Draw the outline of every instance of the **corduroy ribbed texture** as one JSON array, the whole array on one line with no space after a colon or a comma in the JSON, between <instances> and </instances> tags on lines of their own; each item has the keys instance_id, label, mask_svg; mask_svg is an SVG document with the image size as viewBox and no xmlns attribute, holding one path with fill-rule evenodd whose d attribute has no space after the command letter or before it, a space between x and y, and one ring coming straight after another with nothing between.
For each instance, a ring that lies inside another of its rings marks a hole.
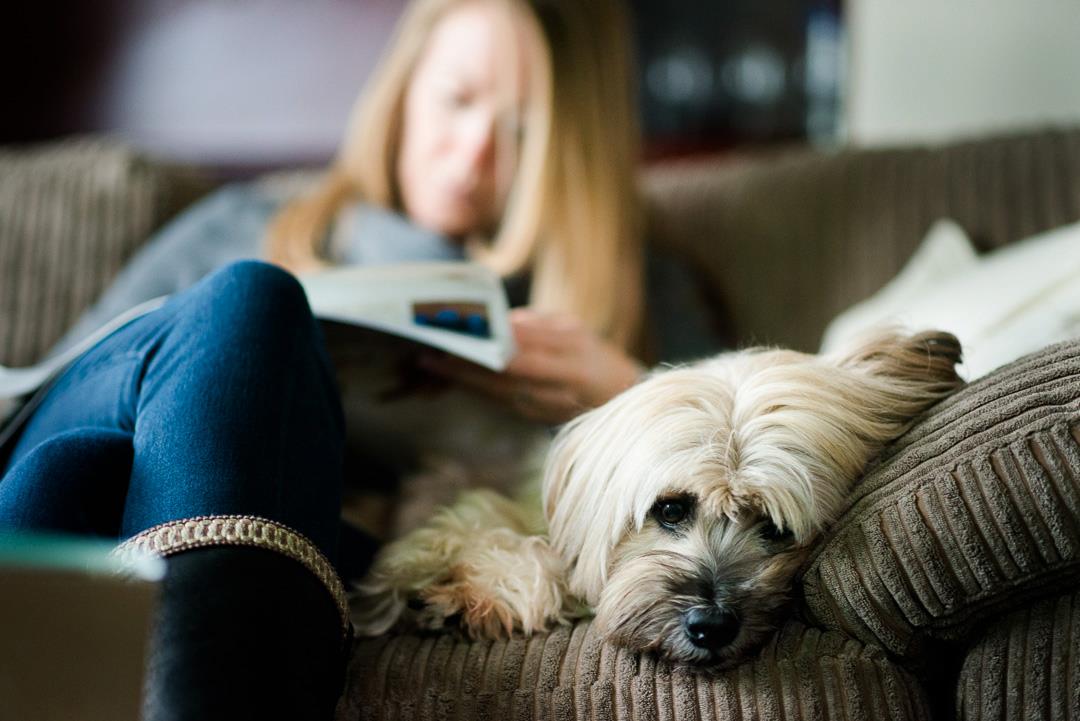
<instances>
[{"instance_id":1,"label":"corduroy ribbed texture","mask_svg":"<svg viewBox=\"0 0 1080 721\"><path fill-rule=\"evenodd\" d=\"M162 222L210 187L191 171L151 161L118 142L101 139L76 139L27 149L0 151L0 365L21 366L35 363L97 297L129 257Z\"/></svg>"},{"instance_id":2,"label":"corduroy ribbed texture","mask_svg":"<svg viewBox=\"0 0 1080 721\"><path fill-rule=\"evenodd\" d=\"M957 718L965 721L1080 721L1080 592L1041 601L994 624L970 651L964 660L957 689Z\"/></svg>"},{"instance_id":3,"label":"corduroy ribbed texture","mask_svg":"<svg viewBox=\"0 0 1080 721\"><path fill-rule=\"evenodd\" d=\"M960 639L978 622L1006 613L1043 594L1080 586L1080 344L1079 340L1047 348L990 374L942 403L896 444L856 488L852 506L832 528L807 565L802 585L808 618L826 628L840 630L909 658L918 656L930 639Z\"/></svg>"},{"instance_id":4,"label":"corduroy ribbed texture","mask_svg":"<svg viewBox=\"0 0 1080 721\"><path fill-rule=\"evenodd\" d=\"M1080 219L1080 128L992 138L933 147L880 150L850 149L830 154L804 150L738 161L728 156L656 167L644 175L650 210L650 239L689 259L703 273L711 290L720 296L737 345L775 344L815 352L827 322L842 310L877 291L901 269L937 218L955 218L983 251Z\"/></svg>"},{"instance_id":5,"label":"corduroy ribbed texture","mask_svg":"<svg viewBox=\"0 0 1080 721\"><path fill-rule=\"evenodd\" d=\"M354 650L346 692L338 710L337 721L469 721L476 719L535 721L694 721L758 720L817 721L827 719L929 719L926 702L917 681L890 661L882 651L835 633L826 633L790 621L753 661L721 674L701 674L646 656L639 656L602 643L587 621L571 627L506 642L468 642L455 636L395 636L359 642Z\"/></svg>"}]
</instances>

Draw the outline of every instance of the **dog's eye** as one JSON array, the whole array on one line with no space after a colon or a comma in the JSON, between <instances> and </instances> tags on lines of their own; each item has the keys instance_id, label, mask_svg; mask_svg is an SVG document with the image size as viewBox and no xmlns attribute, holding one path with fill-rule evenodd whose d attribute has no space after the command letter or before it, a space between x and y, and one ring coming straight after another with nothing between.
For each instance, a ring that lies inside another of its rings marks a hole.
<instances>
[{"instance_id":1,"label":"dog's eye","mask_svg":"<svg viewBox=\"0 0 1080 721\"><path fill-rule=\"evenodd\" d=\"M692 500L687 498L671 498L658 501L653 507L652 514L661 525L673 529L688 518L693 508Z\"/></svg>"},{"instance_id":2,"label":"dog's eye","mask_svg":"<svg viewBox=\"0 0 1080 721\"><path fill-rule=\"evenodd\" d=\"M767 516L759 527L759 532L763 540L772 543L790 543L794 538L794 534L793 530L789 528L782 530Z\"/></svg>"}]
</instances>

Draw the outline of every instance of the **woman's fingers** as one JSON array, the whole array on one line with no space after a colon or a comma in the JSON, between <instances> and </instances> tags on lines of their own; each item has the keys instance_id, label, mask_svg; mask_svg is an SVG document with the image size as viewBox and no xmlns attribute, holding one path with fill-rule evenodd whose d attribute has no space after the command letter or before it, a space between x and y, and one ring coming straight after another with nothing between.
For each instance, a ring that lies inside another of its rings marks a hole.
<instances>
[{"instance_id":1,"label":"woman's fingers","mask_svg":"<svg viewBox=\"0 0 1080 721\"><path fill-rule=\"evenodd\" d=\"M545 352L534 349L521 349L518 354L513 357L506 368L505 373L512 376L540 383L576 383L582 373L581 359L567 354L559 355Z\"/></svg>"},{"instance_id":2,"label":"woman's fingers","mask_svg":"<svg viewBox=\"0 0 1080 721\"><path fill-rule=\"evenodd\" d=\"M510 316L511 327L515 340L520 348L561 354L570 346L581 341L582 336L587 332L583 325L577 319L570 316L558 314L543 314L527 308L518 308L511 311Z\"/></svg>"}]
</instances>

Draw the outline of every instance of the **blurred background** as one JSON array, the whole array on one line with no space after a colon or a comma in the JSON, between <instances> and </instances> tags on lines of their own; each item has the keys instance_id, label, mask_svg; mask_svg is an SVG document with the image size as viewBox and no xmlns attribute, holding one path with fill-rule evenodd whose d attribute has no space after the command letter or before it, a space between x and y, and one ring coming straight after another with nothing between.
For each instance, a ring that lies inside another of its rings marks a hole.
<instances>
[{"instance_id":1,"label":"blurred background","mask_svg":"<svg viewBox=\"0 0 1080 721\"><path fill-rule=\"evenodd\" d=\"M1074 123L1080 119L1080 3L1073 0L906 0L628 0L635 19L640 101L648 160L681 157L740 147L797 143L883 145L971 136L1022 127ZM371 70L403 5L401 0L100 0L93 2L44 0L8 9L7 38L0 53L7 76L5 112L0 115L0 144L29 143L80 133L112 132L160 156L207 165L227 175L243 176L274 167L324 164L340 139L351 103Z\"/></svg>"}]
</instances>

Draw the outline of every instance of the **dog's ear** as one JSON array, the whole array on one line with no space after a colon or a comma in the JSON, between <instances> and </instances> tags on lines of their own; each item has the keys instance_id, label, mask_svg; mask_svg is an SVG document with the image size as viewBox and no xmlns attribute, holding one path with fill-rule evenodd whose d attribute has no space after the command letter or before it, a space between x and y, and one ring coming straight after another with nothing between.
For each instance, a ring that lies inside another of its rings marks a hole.
<instances>
[{"instance_id":1,"label":"dog's ear","mask_svg":"<svg viewBox=\"0 0 1080 721\"><path fill-rule=\"evenodd\" d=\"M954 368L960 359L960 344L953 335L936 331L908 334L885 328L865 336L845 350L810 363L797 362L797 356L782 355L784 362L768 366L743 381L734 421L738 465L729 486L746 502L759 506L802 536L806 530L829 521L842 507L850 485L884 446L907 431L923 412L964 384Z\"/></svg>"},{"instance_id":2,"label":"dog's ear","mask_svg":"<svg viewBox=\"0 0 1080 721\"><path fill-rule=\"evenodd\" d=\"M880 420L895 424L895 435L904 431L914 418L964 385L964 380L957 374L956 365L962 361L961 344L953 334L935 329L909 334L892 327L884 327L857 338L848 348L829 357L837 365L861 377L866 411L871 412Z\"/></svg>"},{"instance_id":3,"label":"dog's ear","mask_svg":"<svg viewBox=\"0 0 1080 721\"><path fill-rule=\"evenodd\" d=\"M926 386L928 392L950 393L963 385L964 381L957 375L955 366L961 362L961 344L954 334L938 330L929 330L908 335L894 328L887 327L872 331L859 337L847 348L836 354L838 365L874 375L895 379L899 381Z\"/></svg>"},{"instance_id":4,"label":"dog's ear","mask_svg":"<svg viewBox=\"0 0 1080 721\"><path fill-rule=\"evenodd\" d=\"M593 418L604 411L598 409L584 414L562 427L553 442L546 460L542 492L543 505L552 547L563 560L568 570L568 582L572 593L582 598L596 599L601 588L610 540L606 538L607 520L599 517L612 512L605 498L610 470L598 470L609 463L594 437L604 427ZM595 473L595 483L588 482Z\"/></svg>"}]
</instances>

